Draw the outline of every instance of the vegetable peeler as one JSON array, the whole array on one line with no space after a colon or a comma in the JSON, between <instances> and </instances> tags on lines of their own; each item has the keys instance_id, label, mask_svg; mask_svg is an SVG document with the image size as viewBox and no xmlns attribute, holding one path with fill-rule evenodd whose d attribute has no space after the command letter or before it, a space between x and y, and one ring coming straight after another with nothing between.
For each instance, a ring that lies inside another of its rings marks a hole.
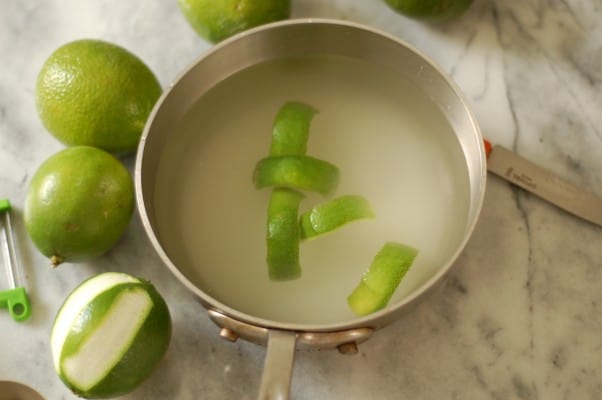
<instances>
[{"instance_id":1,"label":"vegetable peeler","mask_svg":"<svg viewBox=\"0 0 602 400\"><path fill-rule=\"evenodd\" d=\"M0 307L7 307L12 318L16 321L22 321L28 318L31 313L28 296L24 287L19 285L19 266L17 261L10 216L11 203L6 199L0 199L0 214L2 217L2 221L0 233L0 245L2 252L9 288L0 292Z\"/></svg>"}]
</instances>

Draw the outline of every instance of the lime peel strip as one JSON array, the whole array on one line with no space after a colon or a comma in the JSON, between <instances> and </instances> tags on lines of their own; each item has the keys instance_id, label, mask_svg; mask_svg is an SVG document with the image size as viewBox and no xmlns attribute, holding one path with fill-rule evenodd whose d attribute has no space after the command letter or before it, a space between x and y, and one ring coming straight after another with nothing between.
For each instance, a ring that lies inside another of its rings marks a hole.
<instances>
[{"instance_id":1,"label":"lime peel strip","mask_svg":"<svg viewBox=\"0 0 602 400\"><path fill-rule=\"evenodd\" d=\"M310 124L317 110L306 104L294 101L289 101L280 108L275 118L272 131L272 139L270 149L270 156L297 155L304 155L306 152Z\"/></svg>"},{"instance_id":2,"label":"lime peel strip","mask_svg":"<svg viewBox=\"0 0 602 400\"><path fill-rule=\"evenodd\" d=\"M296 191L287 189L274 189L271 194L268 210L267 237L266 238L268 273L271 280L290 280L298 278L301 274L301 270L299 262L299 227L297 221L299 204L304 195Z\"/></svg>"},{"instance_id":3,"label":"lime peel strip","mask_svg":"<svg viewBox=\"0 0 602 400\"><path fill-rule=\"evenodd\" d=\"M290 280L298 278L302 274L299 262L299 227L297 223L299 204L304 195L296 191L278 188L274 188L271 194L268 207L266 244L267 250L266 260L268 265L268 275L271 280ZM273 125L270 152L271 157L291 155L305 156L310 124L317 110L310 106L299 102L289 101L280 108L277 114Z\"/></svg>"},{"instance_id":4,"label":"lime peel strip","mask_svg":"<svg viewBox=\"0 0 602 400\"><path fill-rule=\"evenodd\" d=\"M84 342L77 353L63 360L62 369L66 377L81 390L89 390L108 375L113 367L120 361L129 348L153 307L153 301L147 292L142 287L126 291L116 298L102 321L91 335Z\"/></svg>"},{"instance_id":5,"label":"lime peel strip","mask_svg":"<svg viewBox=\"0 0 602 400\"><path fill-rule=\"evenodd\" d=\"M348 304L354 313L358 315L366 315L376 311L385 307L402 280L413 263L418 253L417 250L409 246L393 242L387 242L376 255L367 271L364 274L359 284L348 297Z\"/></svg>"},{"instance_id":6,"label":"lime peel strip","mask_svg":"<svg viewBox=\"0 0 602 400\"><path fill-rule=\"evenodd\" d=\"M262 159L257 163L253 176L253 180L256 188L259 189L266 187L279 187L317 192L323 195L328 195L335 189L339 181L339 171L336 166L326 161L307 156L280 156L278 157L269 157Z\"/></svg>"},{"instance_id":7,"label":"lime peel strip","mask_svg":"<svg viewBox=\"0 0 602 400\"><path fill-rule=\"evenodd\" d=\"M369 203L364 197L356 195L346 195L318 205L301 215L299 220L300 230L300 237L303 239L309 239L314 237L334 230L346 224L359 219L363 219L374 218L375 215Z\"/></svg>"}]
</instances>

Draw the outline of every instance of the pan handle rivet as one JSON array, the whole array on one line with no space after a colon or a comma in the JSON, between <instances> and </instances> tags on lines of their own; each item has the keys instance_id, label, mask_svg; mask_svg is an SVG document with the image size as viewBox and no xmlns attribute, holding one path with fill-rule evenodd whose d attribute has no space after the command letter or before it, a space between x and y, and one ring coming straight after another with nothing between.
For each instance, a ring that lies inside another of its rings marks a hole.
<instances>
[{"instance_id":1,"label":"pan handle rivet","mask_svg":"<svg viewBox=\"0 0 602 400\"><path fill-rule=\"evenodd\" d=\"M353 355L358 353L358 347L356 342L347 342L341 344L337 346L338 351L342 354L347 355Z\"/></svg>"},{"instance_id":2,"label":"pan handle rivet","mask_svg":"<svg viewBox=\"0 0 602 400\"><path fill-rule=\"evenodd\" d=\"M240 337L235 333L235 332L228 328L222 328L219 333L221 337L229 341L234 342Z\"/></svg>"}]
</instances>

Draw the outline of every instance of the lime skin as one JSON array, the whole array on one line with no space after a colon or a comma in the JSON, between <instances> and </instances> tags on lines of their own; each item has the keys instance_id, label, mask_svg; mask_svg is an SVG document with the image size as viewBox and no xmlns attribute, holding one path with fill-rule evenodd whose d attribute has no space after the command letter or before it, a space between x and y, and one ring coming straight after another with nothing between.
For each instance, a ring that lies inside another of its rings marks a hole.
<instances>
[{"instance_id":1,"label":"lime skin","mask_svg":"<svg viewBox=\"0 0 602 400\"><path fill-rule=\"evenodd\" d=\"M235 34L256 26L289 18L291 10L291 0L178 0L179 6L184 16L196 32L202 37L213 43L221 41Z\"/></svg>"},{"instance_id":2,"label":"lime skin","mask_svg":"<svg viewBox=\"0 0 602 400\"><path fill-rule=\"evenodd\" d=\"M447 20L459 16L472 4L473 0L384 0L390 7L399 13L411 18L435 22Z\"/></svg>"},{"instance_id":3,"label":"lime skin","mask_svg":"<svg viewBox=\"0 0 602 400\"><path fill-rule=\"evenodd\" d=\"M69 146L78 145L87 145L97 147L118 155L132 154L136 149L148 116L162 92L161 86L152 71L136 56L125 49L114 44L98 40L84 39L68 43L55 50L44 63L38 75L36 85L36 105L39 116L46 129L61 142Z\"/></svg>"},{"instance_id":4,"label":"lime skin","mask_svg":"<svg viewBox=\"0 0 602 400\"><path fill-rule=\"evenodd\" d=\"M41 253L51 258L51 262L55 267L63 261L74 262L81 262L90 260L103 254L114 246L126 230L133 212L135 199L133 183L128 171L118 159L103 150L88 146L75 146L63 150L51 156L41 165L32 177L25 202L24 215L26 229L31 239Z\"/></svg>"}]
</instances>

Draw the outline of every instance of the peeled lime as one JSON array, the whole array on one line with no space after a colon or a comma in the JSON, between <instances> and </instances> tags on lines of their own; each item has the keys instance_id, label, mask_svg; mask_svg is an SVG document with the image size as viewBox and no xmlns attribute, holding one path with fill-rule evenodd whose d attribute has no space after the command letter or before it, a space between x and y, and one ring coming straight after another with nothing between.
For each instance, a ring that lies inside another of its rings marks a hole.
<instances>
[{"instance_id":1,"label":"peeled lime","mask_svg":"<svg viewBox=\"0 0 602 400\"><path fill-rule=\"evenodd\" d=\"M73 262L88 261L104 253L113 247L126 230L133 212L135 199L133 183L128 171L120 161L105 151L90 146L75 146L63 150L49 157L38 169L32 177L25 202L24 215L26 229L33 242L40 251L51 259L51 263L56 266L64 261Z\"/></svg>"},{"instance_id":2,"label":"peeled lime","mask_svg":"<svg viewBox=\"0 0 602 400\"><path fill-rule=\"evenodd\" d=\"M50 341L54 367L61 380L78 396L86 398L111 398L125 394L133 390L152 373L167 350L171 335L171 320L168 308L164 300L151 283L123 273L109 272L93 277L84 282L69 295L57 313L52 329Z\"/></svg>"},{"instance_id":3,"label":"peeled lime","mask_svg":"<svg viewBox=\"0 0 602 400\"><path fill-rule=\"evenodd\" d=\"M291 0L178 0L181 11L189 23L198 34L211 42L215 43L244 30L270 22L286 19L290 16L291 6Z\"/></svg>"},{"instance_id":4,"label":"peeled lime","mask_svg":"<svg viewBox=\"0 0 602 400\"><path fill-rule=\"evenodd\" d=\"M434 21L443 21L460 15L472 4L473 0L384 0L388 5L396 11L406 16L418 19Z\"/></svg>"},{"instance_id":5,"label":"peeled lime","mask_svg":"<svg viewBox=\"0 0 602 400\"><path fill-rule=\"evenodd\" d=\"M123 154L131 153L136 149L148 116L162 91L160 84L151 70L136 56L122 47L102 41L85 39L71 42L60 47L49 56L38 75L36 87L36 102L39 115L44 125L49 132L66 145L87 145L101 148L112 153Z\"/></svg>"}]
</instances>

